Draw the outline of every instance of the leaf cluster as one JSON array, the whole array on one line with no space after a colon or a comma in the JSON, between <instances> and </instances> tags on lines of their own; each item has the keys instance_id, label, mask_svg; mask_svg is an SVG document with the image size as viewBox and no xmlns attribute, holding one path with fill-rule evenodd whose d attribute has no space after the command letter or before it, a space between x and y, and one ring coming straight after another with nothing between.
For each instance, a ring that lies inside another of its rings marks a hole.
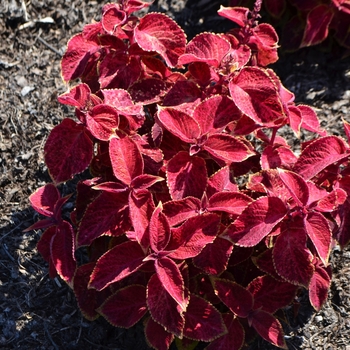
<instances>
[{"instance_id":1,"label":"leaf cluster","mask_svg":"<svg viewBox=\"0 0 350 350\"><path fill-rule=\"evenodd\" d=\"M51 131L44 148L46 161L53 183L43 186L29 197L33 208L45 218L27 229L45 229L38 244L38 250L49 264L51 277L58 275L73 288L81 311L90 321L101 315L116 327L130 327L143 319L146 338L153 348L167 350L175 338L179 347L186 348L200 341L207 342L207 349L239 349L257 334L277 347L286 348L279 311L288 305L297 303L296 297L303 287L308 289L312 305L318 310L326 300L331 278L328 260L332 246L337 241L343 248L350 240L349 211L350 176L348 164L349 144L340 137L328 135L321 127L314 111L308 106L295 104L293 94L284 87L275 72L266 67L277 60L278 37L272 25L257 22L260 0L253 11L242 7L222 7L218 14L235 22L240 27L226 34L201 33L189 42L179 25L164 14L150 13L140 19L132 14L150 4L140 0L124 0L103 6L101 21L88 25L70 40L62 61L62 77L67 82L81 79L59 98L60 103L75 107L75 118L66 118ZM78 182L76 189L76 202L69 221L62 218L62 207L69 197L62 198L56 186L71 179L88 167L92 178ZM297 138L303 129L313 132L316 138L303 144L300 152L296 152L280 134L281 128L290 128ZM88 258L82 263L77 261L77 250L83 250ZM343 122L349 140L350 126Z\"/></svg>"}]
</instances>

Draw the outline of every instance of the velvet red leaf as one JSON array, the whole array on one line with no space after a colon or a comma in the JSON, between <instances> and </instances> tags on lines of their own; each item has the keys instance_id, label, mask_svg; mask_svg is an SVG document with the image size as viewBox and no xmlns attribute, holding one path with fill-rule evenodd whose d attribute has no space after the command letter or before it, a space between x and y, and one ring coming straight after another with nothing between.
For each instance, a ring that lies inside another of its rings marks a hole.
<instances>
[{"instance_id":1,"label":"velvet red leaf","mask_svg":"<svg viewBox=\"0 0 350 350\"><path fill-rule=\"evenodd\" d=\"M71 224L64 220L60 225L56 226L56 232L51 241L51 258L57 272L61 278L69 284L71 283L75 273L77 265L74 253L75 249L75 234Z\"/></svg>"},{"instance_id":2,"label":"velvet red leaf","mask_svg":"<svg viewBox=\"0 0 350 350\"><path fill-rule=\"evenodd\" d=\"M223 279L215 278L213 284L215 293L220 299L233 313L239 317L246 318L249 314L253 307L254 300L252 294L245 288L239 284L235 282Z\"/></svg>"},{"instance_id":3,"label":"velvet red leaf","mask_svg":"<svg viewBox=\"0 0 350 350\"><path fill-rule=\"evenodd\" d=\"M220 237L227 239L240 246L247 247L255 246L257 244L272 231L275 226L284 218L287 213L287 209L282 200L276 197L262 197L251 203L245 208L241 214L224 232Z\"/></svg>"},{"instance_id":4,"label":"velvet red leaf","mask_svg":"<svg viewBox=\"0 0 350 350\"><path fill-rule=\"evenodd\" d=\"M191 197L187 197L183 199L176 201L169 201L163 204L163 212L168 219L170 226L175 226L183 222L191 217L198 215L200 208L200 200L197 198Z\"/></svg>"},{"instance_id":5,"label":"velvet red leaf","mask_svg":"<svg viewBox=\"0 0 350 350\"><path fill-rule=\"evenodd\" d=\"M209 204L207 208L208 211L221 211L236 215L240 215L245 208L254 200L248 196L239 192L232 192L226 191L224 192L219 192L212 195L209 199Z\"/></svg>"},{"instance_id":6,"label":"velvet red leaf","mask_svg":"<svg viewBox=\"0 0 350 350\"><path fill-rule=\"evenodd\" d=\"M126 136L120 139L116 138L111 138L109 145L109 153L112 165L113 172L116 178L123 182L125 185L130 185L132 180L143 173L143 169L144 165L142 156L138 147L134 141Z\"/></svg>"},{"instance_id":7,"label":"velvet red leaf","mask_svg":"<svg viewBox=\"0 0 350 350\"><path fill-rule=\"evenodd\" d=\"M136 105L134 104L128 91L121 89L103 89L102 93L104 97L104 103L113 107L121 114L132 115L143 115L143 110L141 105Z\"/></svg>"},{"instance_id":8,"label":"velvet red leaf","mask_svg":"<svg viewBox=\"0 0 350 350\"><path fill-rule=\"evenodd\" d=\"M110 106L105 104L101 104L94 107L86 116L86 120L87 126L92 135L98 139L98 140L107 141L115 134L115 130L117 130L119 125L119 117L117 112L114 108Z\"/></svg>"},{"instance_id":9,"label":"velvet red leaf","mask_svg":"<svg viewBox=\"0 0 350 350\"><path fill-rule=\"evenodd\" d=\"M62 59L61 64L62 77L66 81L72 80L77 78L82 75L86 67L87 63L91 56L99 50L100 46L94 41L84 38L83 34L77 34L69 40L67 49Z\"/></svg>"},{"instance_id":10,"label":"velvet red leaf","mask_svg":"<svg viewBox=\"0 0 350 350\"><path fill-rule=\"evenodd\" d=\"M342 139L336 136L327 136L325 137L319 138L311 142L302 152L298 160L295 164L292 170L301 176L306 180L310 179L326 168L328 166L348 157L347 151L348 147Z\"/></svg>"},{"instance_id":11,"label":"velvet red leaf","mask_svg":"<svg viewBox=\"0 0 350 350\"><path fill-rule=\"evenodd\" d=\"M94 289L89 289L87 288L91 273L92 273L95 263L90 263L79 266L76 272L73 282L73 288L75 296L77 300L78 305L84 317L91 321L97 319L99 315L96 310L99 306L97 300L97 296L98 292Z\"/></svg>"},{"instance_id":12,"label":"velvet red leaf","mask_svg":"<svg viewBox=\"0 0 350 350\"><path fill-rule=\"evenodd\" d=\"M127 19L127 15L124 11L120 10L120 9L119 5L115 4L109 4L108 9L104 11L104 12L102 16L101 22L104 29L107 33L112 34L114 33L115 29L125 23Z\"/></svg>"},{"instance_id":13,"label":"velvet red leaf","mask_svg":"<svg viewBox=\"0 0 350 350\"><path fill-rule=\"evenodd\" d=\"M332 212L337 209L339 205L341 205L346 201L347 197L347 193L343 190L341 188L337 188L316 202L316 206L312 205L312 209L313 208L318 211L323 212Z\"/></svg>"},{"instance_id":14,"label":"velvet red leaf","mask_svg":"<svg viewBox=\"0 0 350 350\"><path fill-rule=\"evenodd\" d=\"M52 184L47 184L41 187L32 194L31 194L29 198L31 205L35 211L47 217L54 217L54 209L57 202L61 197L59 192L57 188Z\"/></svg>"},{"instance_id":15,"label":"velvet red leaf","mask_svg":"<svg viewBox=\"0 0 350 350\"><path fill-rule=\"evenodd\" d=\"M282 15L286 8L286 0L265 0L264 4L268 12L274 17L280 19Z\"/></svg>"},{"instance_id":16,"label":"velvet red leaf","mask_svg":"<svg viewBox=\"0 0 350 350\"><path fill-rule=\"evenodd\" d=\"M301 113L302 120L301 127L312 132L318 133L321 136L326 136L327 132L323 129L321 128L319 119L318 118L315 112L310 106L304 105L298 105L297 107L298 109Z\"/></svg>"},{"instance_id":17,"label":"velvet red leaf","mask_svg":"<svg viewBox=\"0 0 350 350\"><path fill-rule=\"evenodd\" d=\"M321 266L321 264L315 264L315 271L311 279L309 287L309 298L311 303L315 310L319 311L326 301L328 296L328 292L331 284L331 280L330 271Z\"/></svg>"},{"instance_id":18,"label":"velvet red leaf","mask_svg":"<svg viewBox=\"0 0 350 350\"><path fill-rule=\"evenodd\" d=\"M186 113L185 113L173 108L159 108L157 115L158 119L165 128L174 135L181 139L183 141L189 143L194 142L200 135L200 128L198 122L192 117Z\"/></svg>"},{"instance_id":19,"label":"velvet red leaf","mask_svg":"<svg viewBox=\"0 0 350 350\"><path fill-rule=\"evenodd\" d=\"M79 108L84 109L87 107L87 103L90 99L91 91L88 85L83 83L80 84L70 89L69 92L63 94L59 96L58 96L57 100L62 104L69 105Z\"/></svg>"},{"instance_id":20,"label":"velvet red leaf","mask_svg":"<svg viewBox=\"0 0 350 350\"><path fill-rule=\"evenodd\" d=\"M140 320L146 313L148 311L146 303L146 288L141 285L130 285L121 289L120 289L110 297L99 307L98 312L110 323L115 327L130 328Z\"/></svg>"},{"instance_id":21,"label":"velvet red leaf","mask_svg":"<svg viewBox=\"0 0 350 350\"><path fill-rule=\"evenodd\" d=\"M152 195L148 190L138 191L137 195L132 191L129 196L129 213L132 224L135 234L136 239L141 246L145 249L147 249L149 245L149 233L148 229L151 217L155 207Z\"/></svg>"},{"instance_id":22,"label":"velvet red leaf","mask_svg":"<svg viewBox=\"0 0 350 350\"><path fill-rule=\"evenodd\" d=\"M233 174L228 166L224 166L226 167L223 167L211 176L208 180L208 185L206 191L207 194L209 198L214 194L217 192L227 191L231 191L238 192L238 188L237 184L234 183Z\"/></svg>"},{"instance_id":23,"label":"velvet red leaf","mask_svg":"<svg viewBox=\"0 0 350 350\"><path fill-rule=\"evenodd\" d=\"M157 350L167 350L171 347L170 346L174 339L174 335L173 334L166 331L163 326L162 326L156 322L155 322L150 316L145 323L144 330L147 342L148 342L150 346Z\"/></svg>"},{"instance_id":24,"label":"velvet red leaf","mask_svg":"<svg viewBox=\"0 0 350 350\"><path fill-rule=\"evenodd\" d=\"M139 269L144 264L143 260L146 256L138 243L134 241L128 241L112 248L99 258L90 279L89 286L90 288L94 288L98 290L102 290L112 283L117 282L130 275Z\"/></svg>"},{"instance_id":25,"label":"velvet red leaf","mask_svg":"<svg viewBox=\"0 0 350 350\"><path fill-rule=\"evenodd\" d=\"M217 133L219 134L210 135L205 143L204 142L203 149L204 149L216 158L225 161L226 164L230 164L234 162L241 162L245 160L251 156L255 154L246 144L237 138L233 136L227 134Z\"/></svg>"},{"instance_id":26,"label":"velvet red leaf","mask_svg":"<svg viewBox=\"0 0 350 350\"><path fill-rule=\"evenodd\" d=\"M179 305L177 303L170 295L163 286L156 273L150 279L147 286L147 305L153 320L163 326L166 331L172 333L178 338L182 338L183 334L184 322L184 317Z\"/></svg>"},{"instance_id":27,"label":"velvet red leaf","mask_svg":"<svg viewBox=\"0 0 350 350\"><path fill-rule=\"evenodd\" d=\"M165 289L169 294L177 303L179 306L181 311L185 311L189 300L185 298L184 289L184 281L180 271L178 267L174 261L166 257L163 257L155 260L155 269L159 279Z\"/></svg>"},{"instance_id":28,"label":"velvet red leaf","mask_svg":"<svg viewBox=\"0 0 350 350\"><path fill-rule=\"evenodd\" d=\"M209 342L212 341L220 336L225 334L227 331L225 324L223 321L221 314L214 306L204 299L193 294L190 294L190 301L184 316L185 317L184 336L190 339Z\"/></svg>"},{"instance_id":29,"label":"velvet red leaf","mask_svg":"<svg viewBox=\"0 0 350 350\"><path fill-rule=\"evenodd\" d=\"M172 229L172 235L171 240L167 248L168 251L172 251L168 256L175 259L186 259L194 257L200 253L206 245L213 242L219 230L220 218L217 214L207 213L209 214L204 214L190 218L182 225L178 228Z\"/></svg>"},{"instance_id":30,"label":"velvet red leaf","mask_svg":"<svg viewBox=\"0 0 350 350\"><path fill-rule=\"evenodd\" d=\"M162 211L162 207L161 202L155 209L150 218L149 228L150 240L150 245L153 251L153 252L157 253L164 250L168 244L171 236L169 223L166 217Z\"/></svg>"},{"instance_id":31,"label":"velvet red leaf","mask_svg":"<svg viewBox=\"0 0 350 350\"><path fill-rule=\"evenodd\" d=\"M141 48L146 51L154 51L161 55L164 59L169 67L176 67L178 59L185 51L186 37L183 31L174 20L161 13L151 13L144 16L134 30L134 38Z\"/></svg>"},{"instance_id":32,"label":"velvet red leaf","mask_svg":"<svg viewBox=\"0 0 350 350\"><path fill-rule=\"evenodd\" d=\"M78 230L77 239L78 247L91 244L93 240L103 235L117 236L122 234L128 229L130 225L128 217L128 210L127 206L128 200L128 194L125 192L115 193L103 192L100 196L93 201L88 207L83 217Z\"/></svg>"},{"instance_id":33,"label":"velvet red leaf","mask_svg":"<svg viewBox=\"0 0 350 350\"><path fill-rule=\"evenodd\" d=\"M307 288L314 272L314 267L312 263L312 256L310 252L306 247L307 235L301 219L297 219L296 221L283 225L281 231L276 240L273 250L273 260L276 271L282 278L291 283L302 286Z\"/></svg>"},{"instance_id":34,"label":"velvet red leaf","mask_svg":"<svg viewBox=\"0 0 350 350\"><path fill-rule=\"evenodd\" d=\"M200 127L201 134L205 134L209 132L215 131L220 131L226 127L230 122L237 120L241 116L240 112L237 108L232 100L228 97L224 95L215 95L203 101L196 107L193 113L193 119L196 120Z\"/></svg>"},{"instance_id":35,"label":"velvet red leaf","mask_svg":"<svg viewBox=\"0 0 350 350\"><path fill-rule=\"evenodd\" d=\"M49 136L44 147L45 161L48 167L51 176L55 183L60 183L69 180L75 175L86 169L92 160L93 152L93 142L85 130L84 126L75 122L72 119L66 118L58 125L54 127Z\"/></svg>"},{"instance_id":36,"label":"velvet red leaf","mask_svg":"<svg viewBox=\"0 0 350 350\"><path fill-rule=\"evenodd\" d=\"M200 33L190 41L186 47L186 52L181 56L179 60L179 64L187 64L193 62L204 62L208 64L217 68L220 64L222 60L229 51L231 47L230 43L220 35L212 33Z\"/></svg>"},{"instance_id":37,"label":"velvet red leaf","mask_svg":"<svg viewBox=\"0 0 350 350\"><path fill-rule=\"evenodd\" d=\"M317 6L308 12L306 23L306 27L304 32L304 36L300 47L304 47L317 44L325 40L328 35L329 25L333 17L333 12L331 7L327 5L321 5Z\"/></svg>"},{"instance_id":38,"label":"velvet red leaf","mask_svg":"<svg viewBox=\"0 0 350 350\"><path fill-rule=\"evenodd\" d=\"M331 247L332 237L332 233L330 227L326 218L320 213L314 211L310 211L305 218L304 222L306 231L309 237L313 243L320 258L324 265L327 266Z\"/></svg>"},{"instance_id":39,"label":"velvet red leaf","mask_svg":"<svg viewBox=\"0 0 350 350\"><path fill-rule=\"evenodd\" d=\"M171 197L174 200L179 200L185 197L190 196L201 198L206 187L207 183L207 171L205 161L204 159L196 156L191 156L186 152L182 151L178 153L168 162L166 175Z\"/></svg>"},{"instance_id":40,"label":"velvet red leaf","mask_svg":"<svg viewBox=\"0 0 350 350\"><path fill-rule=\"evenodd\" d=\"M251 282L247 288L253 296L254 300L254 309L260 309L272 314L278 310L283 308L289 305L293 301L298 287L294 285L287 282L282 282L277 280L269 275L265 275L256 278Z\"/></svg>"},{"instance_id":41,"label":"velvet red leaf","mask_svg":"<svg viewBox=\"0 0 350 350\"><path fill-rule=\"evenodd\" d=\"M257 332L262 338L274 345L284 349L288 349L284 339L283 329L280 323L274 316L267 312L262 310L256 310L250 317L250 321L251 325Z\"/></svg>"},{"instance_id":42,"label":"velvet red leaf","mask_svg":"<svg viewBox=\"0 0 350 350\"><path fill-rule=\"evenodd\" d=\"M193 258L193 264L197 267L201 269L206 273L210 275L218 275L225 271L227 267L229 259L231 255L233 248L232 244L226 240L218 237L213 242L206 245L203 249L197 256Z\"/></svg>"},{"instance_id":43,"label":"velvet red leaf","mask_svg":"<svg viewBox=\"0 0 350 350\"><path fill-rule=\"evenodd\" d=\"M227 334L221 336L210 343L206 350L240 350L244 343L245 338L245 334L244 329L237 318L231 313L222 314L223 319L228 332Z\"/></svg>"},{"instance_id":44,"label":"velvet red leaf","mask_svg":"<svg viewBox=\"0 0 350 350\"><path fill-rule=\"evenodd\" d=\"M234 22L240 26L241 27L245 27L246 24L248 19L249 9L245 7L225 7L221 6L218 12L219 15L228 19Z\"/></svg>"}]
</instances>

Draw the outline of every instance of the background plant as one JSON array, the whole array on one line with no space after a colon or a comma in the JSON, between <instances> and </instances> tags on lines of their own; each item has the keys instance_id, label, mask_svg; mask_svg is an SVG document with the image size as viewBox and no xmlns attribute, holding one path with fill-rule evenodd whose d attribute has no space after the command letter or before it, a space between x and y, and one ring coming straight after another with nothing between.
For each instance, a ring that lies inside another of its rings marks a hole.
<instances>
[{"instance_id":1,"label":"background plant","mask_svg":"<svg viewBox=\"0 0 350 350\"><path fill-rule=\"evenodd\" d=\"M301 288L309 288L311 304L318 310L326 300L331 277L328 260L333 242L338 241L342 247L348 243L348 145L341 137L329 136L321 127L311 107L294 104L294 95L284 88L276 74L265 66L277 61L277 34L271 25L257 23L261 2L257 1L252 12L245 8L221 8L219 14L235 22L240 27L227 34L201 33L188 43L182 29L172 20L163 14L151 13L139 19L132 13L147 6L145 2L129 0L103 6L101 21L85 26L84 31L71 39L62 61L62 77L67 82L80 77L80 82L59 97L59 102L75 107L75 120L68 118L52 130L45 146L45 159L54 183L42 187L30 197L32 205L39 213L47 217L28 229L45 229L37 248L49 263L51 276L59 275L73 288L83 314L91 320L101 315L116 327L130 327L143 318L147 340L156 349L167 349L175 338L184 346L197 341L209 342L208 349L239 349L257 333L272 344L285 348L282 327L275 313L292 302ZM69 221L61 218L61 208L69 198L61 198L57 186L88 168L94 178L78 182L75 208ZM281 128L289 126L297 136L303 128L321 136L304 144L298 156L278 133Z\"/></svg>"},{"instance_id":2,"label":"background plant","mask_svg":"<svg viewBox=\"0 0 350 350\"><path fill-rule=\"evenodd\" d=\"M264 8L268 16L263 18L281 31L281 43L283 50L290 51L294 51L303 47L315 45L322 43L324 47L335 47L331 44L333 39L346 50L341 53L348 56L350 50L350 0L263 0ZM253 1L249 0L230 0L230 6L240 6L253 7Z\"/></svg>"}]
</instances>

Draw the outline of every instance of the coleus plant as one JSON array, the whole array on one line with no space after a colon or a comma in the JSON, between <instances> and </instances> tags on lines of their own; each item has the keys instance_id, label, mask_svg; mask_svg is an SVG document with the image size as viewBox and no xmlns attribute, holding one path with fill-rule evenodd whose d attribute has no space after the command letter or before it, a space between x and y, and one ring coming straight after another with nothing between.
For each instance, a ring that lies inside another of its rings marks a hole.
<instances>
[{"instance_id":1,"label":"coleus plant","mask_svg":"<svg viewBox=\"0 0 350 350\"><path fill-rule=\"evenodd\" d=\"M315 45L324 42L327 38L332 37L343 47L349 52L350 48L350 0L263 0L265 10L270 16L270 22L281 27L282 47L285 50L293 51L303 47ZM230 0L231 6L249 6L252 2L249 0Z\"/></svg>"},{"instance_id":2,"label":"coleus plant","mask_svg":"<svg viewBox=\"0 0 350 350\"><path fill-rule=\"evenodd\" d=\"M116 327L130 327L143 319L147 342L155 349L166 350L175 339L180 348L192 348L196 342L207 342L207 349L240 349L251 342L256 334L278 347L287 348L278 311L296 301L296 297L303 288L308 289L311 303L318 311L327 298L331 275L328 259L333 245L337 241L343 248L349 243L350 191L349 153L350 125L344 122L347 139L330 135L321 128L315 112L308 106L295 104L293 94L284 87L275 72L266 67L277 60L278 37L272 25L257 22L261 1L256 1L253 11L242 7L222 7L218 14L235 22L240 27L228 33L201 33L187 43L185 34L175 21L161 13L149 13L140 19L132 14L150 4L139 0L123 0L103 7L101 21L88 25L70 40L62 61L62 77L67 82L73 82L68 91L57 98L60 103L75 107L75 119L66 118L51 131L44 148L45 158L53 183L43 186L29 197L35 211L47 217L27 229L44 229L37 248L49 265L51 277L59 276L73 289L82 312L90 321L102 316ZM62 219L61 209L69 197L62 198L57 187L88 168L92 178L79 181L76 188L75 205L69 221ZM303 129L314 133L315 139L303 143L300 152L296 152L279 133L282 127L290 127L297 137Z\"/></svg>"}]
</instances>

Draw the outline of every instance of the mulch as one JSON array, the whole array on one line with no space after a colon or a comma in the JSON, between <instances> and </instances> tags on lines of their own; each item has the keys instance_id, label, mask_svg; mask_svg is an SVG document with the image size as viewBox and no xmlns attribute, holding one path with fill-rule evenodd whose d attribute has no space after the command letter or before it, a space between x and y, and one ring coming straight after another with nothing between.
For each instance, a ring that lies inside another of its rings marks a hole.
<instances>
[{"instance_id":1,"label":"mulch","mask_svg":"<svg viewBox=\"0 0 350 350\"><path fill-rule=\"evenodd\" d=\"M43 155L43 147L51 129L74 111L57 103L57 96L67 90L60 76L60 60L69 38L78 32L93 19L99 20L100 7L108 1L68 0L1 0L0 5L0 349L109 349L138 350L149 349L144 339L142 323L128 330L114 328L101 318L93 322L84 319L77 306L73 292L60 280L49 278L47 265L35 249L41 231L21 232L27 227L38 220L38 215L30 208L28 198L31 193L50 181ZM295 93L298 102L309 104L315 108L324 127L332 134L343 135L342 118L350 122L350 57L341 59L332 52L321 52L315 49L304 49L294 54L281 55L281 59L274 67L285 86ZM308 301L307 293L302 293L298 298L300 305L299 314L295 315L290 307L285 310L285 321L286 339L289 349L350 349L350 248L341 251L336 245L330 259L333 270L333 280L328 300L320 312L314 312ZM158 0L152 5L151 10L164 12L176 19L191 38L201 30L227 31L228 22L217 17L216 12L220 1ZM62 186L60 190L65 194L72 193L78 178ZM274 347L257 339L250 349L274 349ZM286 130L284 135L298 144L291 132ZM65 209L69 211L73 204L69 202ZM307 139L311 135L305 134L302 139Z\"/></svg>"}]
</instances>

